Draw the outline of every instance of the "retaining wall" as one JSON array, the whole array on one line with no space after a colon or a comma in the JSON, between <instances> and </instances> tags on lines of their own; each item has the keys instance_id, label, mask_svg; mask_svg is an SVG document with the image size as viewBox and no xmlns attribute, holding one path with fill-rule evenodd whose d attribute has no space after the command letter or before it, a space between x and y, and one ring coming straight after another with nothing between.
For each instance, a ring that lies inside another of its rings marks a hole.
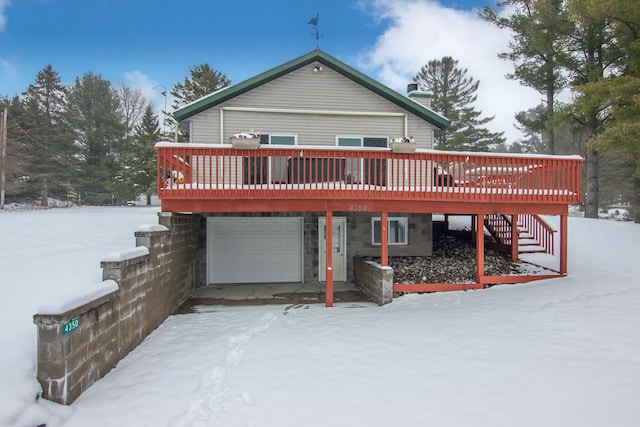
<instances>
[{"instance_id":1,"label":"retaining wall","mask_svg":"<svg viewBox=\"0 0 640 427\"><path fill-rule=\"evenodd\" d=\"M360 286L371 299L379 305L383 305L392 302L393 296L393 269L390 267L384 267L375 262L364 258L356 257L354 260L354 283Z\"/></svg>"},{"instance_id":2,"label":"retaining wall","mask_svg":"<svg viewBox=\"0 0 640 427\"><path fill-rule=\"evenodd\" d=\"M143 227L136 231L136 247L107 255L101 264L104 282L90 288L83 294L70 296L43 306L33 318L38 331L37 366L37 377L43 388L43 397L61 404L69 404L96 381L105 375L125 356L139 344L181 304L192 294L197 278L197 257L199 216L159 213L159 225Z\"/></svg>"}]
</instances>

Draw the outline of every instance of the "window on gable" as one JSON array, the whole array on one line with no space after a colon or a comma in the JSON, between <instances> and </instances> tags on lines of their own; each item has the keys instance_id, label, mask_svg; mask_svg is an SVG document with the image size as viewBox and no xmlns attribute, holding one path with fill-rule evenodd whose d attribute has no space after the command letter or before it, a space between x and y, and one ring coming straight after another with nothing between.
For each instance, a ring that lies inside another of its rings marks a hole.
<instances>
[{"instance_id":1,"label":"window on gable","mask_svg":"<svg viewBox=\"0 0 640 427\"><path fill-rule=\"evenodd\" d=\"M399 246L404 245L408 245L408 217L387 217L388 225L388 245L395 245ZM373 217L371 221L372 235L372 245L381 245L381 217Z\"/></svg>"}]
</instances>

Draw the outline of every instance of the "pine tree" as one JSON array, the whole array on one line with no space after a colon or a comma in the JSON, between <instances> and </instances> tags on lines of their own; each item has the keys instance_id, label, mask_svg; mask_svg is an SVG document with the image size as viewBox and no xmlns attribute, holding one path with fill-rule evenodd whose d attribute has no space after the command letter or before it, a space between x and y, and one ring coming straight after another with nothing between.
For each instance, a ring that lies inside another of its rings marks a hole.
<instances>
[{"instance_id":1,"label":"pine tree","mask_svg":"<svg viewBox=\"0 0 640 427\"><path fill-rule=\"evenodd\" d=\"M549 135L544 133L547 128L546 122L545 105L538 105L537 107L516 113L515 118L517 123L516 128L521 131L524 136L513 144L517 143L523 148L523 152L536 153L543 154L546 150L545 136Z\"/></svg>"},{"instance_id":2,"label":"pine tree","mask_svg":"<svg viewBox=\"0 0 640 427\"><path fill-rule=\"evenodd\" d=\"M566 62L566 52L562 49L572 26L563 0L505 0L496 4L500 8L511 8L512 12L507 16L502 16L488 6L482 12L483 19L501 28L510 30L512 34L509 52L501 53L499 57L513 61L515 69L513 73L506 76L519 81L524 85L531 87L546 96L545 115L545 125L547 153L555 154L554 114L555 104L555 96L569 83L562 72L561 64Z\"/></svg>"},{"instance_id":3,"label":"pine tree","mask_svg":"<svg viewBox=\"0 0 640 427\"><path fill-rule=\"evenodd\" d=\"M126 164L128 172L127 175L129 181L133 186L137 194L145 194L147 199L147 205L151 205L151 195L155 193L157 180L157 156L154 148L154 144L159 141L161 135L158 117L153 112L151 104L148 104L140 122L135 128L135 132L133 140L135 148L126 156L127 160Z\"/></svg>"},{"instance_id":4,"label":"pine tree","mask_svg":"<svg viewBox=\"0 0 640 427\"><path fill-rule=\"evenodd\" d=\"M524 136L512 143L506 151L511 152L533 153L542 154L546 153L548 146L547 142L548 132L548 126L546 105L542 103L535 107L516 113L515 118L517 123L516 128L521 131ZM556 108L555 119L553 123L553 133L555 137L555 148L556 154L576 154L583 155L583 145L579 142L582 137L583 128L579 127L571 126L563 119L563 105L559 104L560 108Z\"/></svg>"},{"instance_id":5,"label":"pine tree","mask_svg":"<svg viewBox=\"0 0 640 427\"><path fill-rule=\"evenodd\" d=\"M177 109L184 105L225 87L230 85L231 81L222 73L214 69L208 64L204 64L195 66L190 69L189 77L185 77L183 83L176 83L170 93L174 98L173 109Z\"/></svg>"},{"instance_id":6,"label":"pine tree","mask_svg":"<svg viewBox=\"0 0 640 427\"><path fill-rule=\"evenodd\" d=\"M188 77L185 77L183 83L175 83L170 93L175 98L172 107L175 110L186 104L197 100L207 95L230 85L231 81L222 73L214 69L208 64L202 64L191 68ZM183 141L188 139L188 133L182 128L178 135L178 139ZM177 124L172 120L165 120L165 124L174 132Z\"/></svg>"},{"instance_id":7,"label":"pine tree","mask_svg":"<svg viewBox=\"0 0 640 427\"><path fill-rule=\"evenodd\" d=\"M0 162L0 167L4 166L5 180L5 191L6 199L22 200L29 197L28 190L29 177L28 172L29 167L32 162L32 157L30 152L27 135L20 124L24 122L24 106L21 100L17 96L11 99L0 97L0 110L4 111L5 106L8 114L7 123L6 157L4 162Z\"/></svg>"},{"instance_id":8,"label":"pine tree","mask_svg":"<svg viewBox=\"0 0 640 427\"><path fill-rule=\"evenodd\" d=\"M615 73L611 73L607 78L600 78L576 87L583 97L583 101L591 100L591 104L605 106L609 115L602 132L593 138L593 147L611 155L620 154L630 161L632 173L626 180L632 182L631 197L633 205L635 222L640 223L640 59L640 3L626 0L605 0L599 4L611 25L611 30L621 54L622 61ZM618 181L624 182L625 178Z\"/></svg>"},{"instance_id":9,"label":"pine tree","mask_svg":"<svg viewBox=\"0 0 640 427\"><path fill-rule=\"evenodd\" d=\"M87 200L97 203L108 203L127 196L121 194L124 179L121 167L121 154L126 130L120 112L120 106L117 92L108 80L104 80L101 76L88 72L81 79L77 77L69 95L70 108L78 135L78 140L81 150L82 167L79 182L82 191L88 196Z\"/></svg>"},{"instance_id":10,"label":"pine tree","mask_svg":"<svg viewBox=\"0 0 640 427\"><path fill-rule=\"evenodd\" d=\"M32 159L28 167L28 183L33 192L38 188L43 206L47 206L50 195L63 199L72 186L71 182L77 170L77 163L75 159L76 149L74 142L75 136L68 114L67 95L67 88L62 85L57 72L49 65L37 74L35 82L31 84L23 94L22 102L24 114L20 125L28 138Z\"/></svg>"},{"instance_id":11,"label":"pine tree","mask_svg":"<svg viewBox=\"0 0 640 427\"><path fill-rule=\"evenodd\" d=\"M570 42L564 46L570 57L563 66L570 74L574 91L584 86L603 81L608 74L616 74L619 69L623 55L614 32L614 26L602 0L568 0L568 8L574 28ZM601 154L594 143L597 137L603 130L610 117L611 110L606 99L583 93L577 96L573 104L573 119L585 128L586 144L585 156L586 176L586 193L585 216L589 218L598 218L599 207Z\"/></svg>"},{"instance_id":12,"label":"pine tree","mask_svg":"<svg viewBox=\"0 0 640 427\"><path fill-rule=\"evenodd\" d=\"M477 99L476 93L480 84L471 77L467 77L467 69L458 68L458 61L450 57L443 57L442 59L429 61L414 78L414 82L418 83L420 89L433 93L432 108L447 117L452 125L446 130L435 132L435 148L443 150L466 151L489 151L491 147L504 142L505 140L501 133L493 133L484 127L493 117L481 118L481 112L476 110L473 104Z\"/></svg>"}]
</instances>

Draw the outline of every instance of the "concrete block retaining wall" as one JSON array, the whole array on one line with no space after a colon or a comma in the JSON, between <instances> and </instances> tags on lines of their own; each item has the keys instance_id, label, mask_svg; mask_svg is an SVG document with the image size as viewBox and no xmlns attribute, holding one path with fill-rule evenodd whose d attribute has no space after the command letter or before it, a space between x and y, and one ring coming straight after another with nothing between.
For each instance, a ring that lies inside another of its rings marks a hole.
<instances>
[{"instance_id":1,"label":"concrete block retaining wall","mask_svg":"<svg viewBox=\"0 0 640 427\"><path fill-rule=\"evenodd\" d=\"M390 267L384 267L377 263L363 258L356 257L354 260L354 280L355 284L360 286L371 299L379 305L383 305L392 302L393 296L393 269Z\"/></svg>"},{"instance_id":2,"label":"concrete block retaining wall","mask_svg":"<svg viewBox=\"0 0 640 427\"><path fill-rule=\"evenodd\" d=\"M161 226L144 227L135 233L137 247L117 253L109 254L101 264L104 282L87 291L84 295L75 295L42 307L34 317L38 332L37 364L38 370L37 377L43 388L43 397L62 404L70 404L84 391L113 368L125 356L139 344L182 303L191 295L197 279L197 255L199 219L197 215L162 214L158 215Z\"/></svg>"}]
</instances>

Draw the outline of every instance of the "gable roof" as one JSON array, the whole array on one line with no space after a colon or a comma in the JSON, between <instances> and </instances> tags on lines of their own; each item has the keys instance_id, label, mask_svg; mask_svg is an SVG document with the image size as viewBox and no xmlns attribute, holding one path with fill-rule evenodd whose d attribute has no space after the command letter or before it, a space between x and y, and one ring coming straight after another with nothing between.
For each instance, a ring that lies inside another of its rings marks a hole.
<instances>
[{"instance_id":1,"label":"gable roof","mask_svg":"<svg viewBox=\"0 0 640 427\"><path fill-rule=\"evenodd\" d=\"M237 96L278 78L306 65L317 61L393 103L441 129L449 127L450 121L443 116L369 77L319 49L317 49L306 54L237 84L226 87L180 108L173 113L173 117L179 122Z\"/></svg>"}]
</instances>

